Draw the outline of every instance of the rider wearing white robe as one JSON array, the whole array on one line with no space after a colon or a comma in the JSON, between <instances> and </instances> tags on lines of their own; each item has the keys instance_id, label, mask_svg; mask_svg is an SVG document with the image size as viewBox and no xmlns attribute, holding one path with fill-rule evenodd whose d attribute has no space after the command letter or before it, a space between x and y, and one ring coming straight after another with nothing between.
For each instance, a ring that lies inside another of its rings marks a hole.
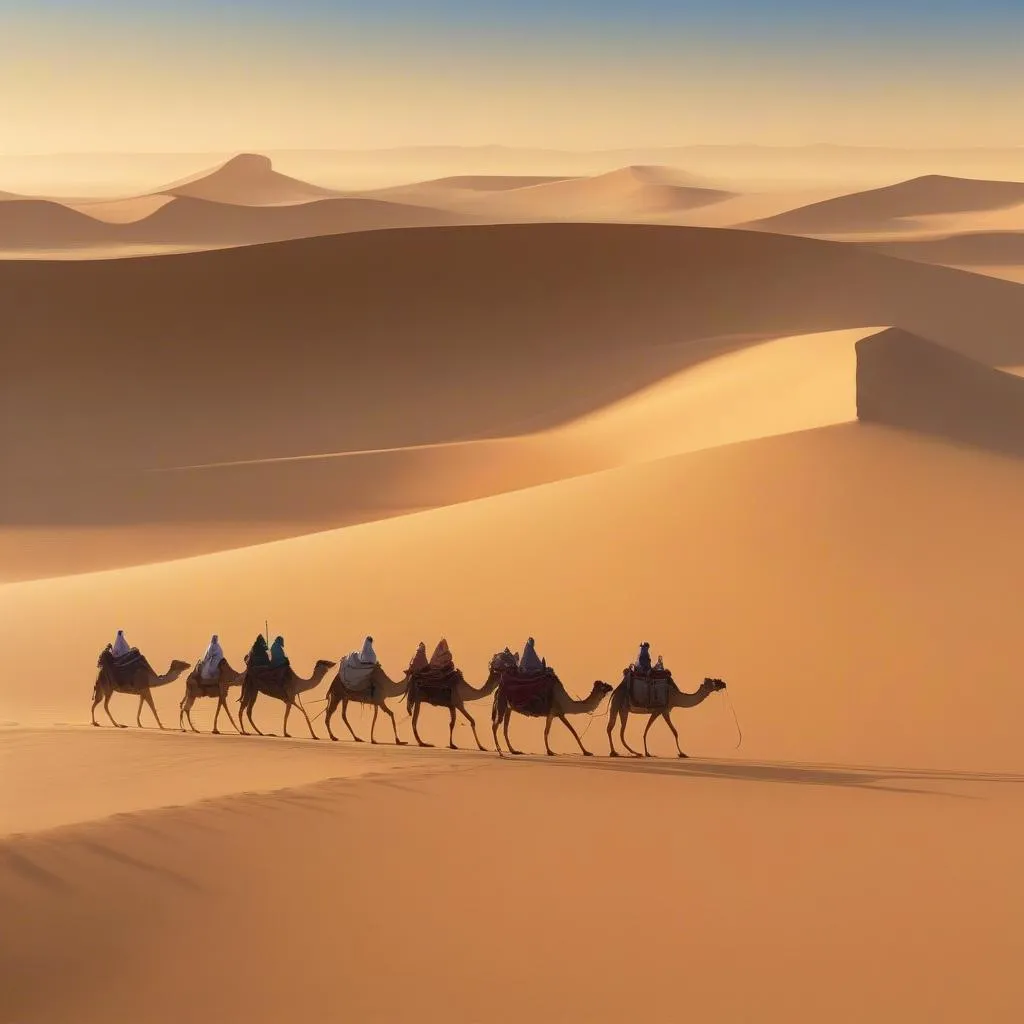
<instances>
[{"instance_id":1,"label":"rider wearing white robe","mask_svg":"<svg viewBox=\"0 0 1024 1024\"><path fill-rule=\"evenodd\" d=\"M200 673L202 678L208 680L218 678L220 662L225 658L217 634L214 634L202 660Z\"/></svg>"},{"instance_id":2,"label":"rider wearing white robe","mask_svg":"<svg viewBox=\"0 0 1024 1024\"><path fill-rule=\"evenodd\" d=\"M129 653L131 649L124 636L123 630L118 630L114 641L112 645L112 655L116 658Z\"/></svg>"},{"instance_id":3,"label":"rider wearing white robe","mask_svg":"<svg viewBox=\"0 0 1024 1024\"><path fill-rule=\"evenodd\" d=\"M373 646L373 640L372 636L367 636L359 656L359 662L365 665L367 664L372 665L377 663L377 658Z\"/></svg>"}]
</instances>

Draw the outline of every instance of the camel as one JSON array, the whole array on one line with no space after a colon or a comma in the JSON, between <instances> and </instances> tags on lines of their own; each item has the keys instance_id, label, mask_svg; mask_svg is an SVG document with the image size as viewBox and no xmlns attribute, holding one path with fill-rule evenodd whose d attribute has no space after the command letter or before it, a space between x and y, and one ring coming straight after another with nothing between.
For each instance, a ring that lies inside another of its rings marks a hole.
<instances>
[{"instance_id":1,"label":"camel","mask_svg":"<svg viewBox=\"0 0 1024 1024\"><path fill-rule=\"evenodd\" d=\"M391 720L394 732L396 745L406 745L406 741L400 740L394 715L386 703L388 699L406 696L409 680L407 675L402 681L391 681L378 662L374 668L367 685L356 691L346 686L343 677L343 666L339 664L339 669L328 691L325 721L331 741L338 740L331 729L330 720L336 709L341 705L341 717L355 742L364 742L355 733L347 717L347 707L350 702L374 706L374 711L370 733L370 744L378 743L373 736L379 711L383 711Z\"/></svg>"},{"instance_id":2,"label":"camel","mask_svg":"<svg viewBox=\"0 0 1024 1024\"><path fill-rule=\"evenodd\" d=\"M290 665L274 670L258 670L250 679L247 671L243 678L240 714L239 721L242 735L250 735L245 731L243 715L247 715L249 722L256 734L264 736L252 719L252 709L260 692L285 703L283 734L288 739L287 724L291 709L298 696L317 687L335 662L321 659L316 662L311 676L308 680L297 676ZM304 708L299 704L299 708L305 718L312 739L319 739Z\"/></svg>"},{"instance_id":3,"label":"camel","mask_svg":"<svg viewBox=\"0 0 1024 1024\"><path fill-rule=\"evenodd\" d=\"M237 732L241 731L234 721L227 703L228 692L231 687L242 684L245 673L234 670L226 659L221 659L217 678L211 679L202 678L201 673L202 662L197 663L186 680L186 690L179 707L179 725L182 732L186 731L184 722L187 721L193 732L198 732L191 719L191 709L198 698L217 698L218 702L214 717L212 734L219 735L217 724L222 707Z\"/></svg>"},{"instance_id":4,"label":"camel","mask_svg":"<svg viewBox=\"0 0 1024 1024\"><path fill-rule=\"evenodd\" d=\"M109 708L109 702L114 692L126 693L140 696L137 716L137 726L142 729L141 714L143 704L149 705L161 731L165 728L160 719L151 692L153 688L173 683L190 667L189 663L173 659L167 672L158 676L145 658L141 657L125 672L115 668L111 645L107 644L97 661L98 673L94 686L91 713L92 725L98 727L99 723L95 720L95 709L102 699L104 709L112 724L119 729L127 727L115 721Z\"/></svg>"},{"instance_id":5,"label":"camel","mask_svg":"<svg viewBox=\"0 0 1024 1024\"><path fill-rule=\"evenodd\" d=\"M454 680L450 684L450 702L448 706L450 715L450 736L449 749L458 750L453 737L457 711L469 722L480 752L486 750L479 740L474 719L465 708L465 702L481 699L491 695L497 687L503 673L515 669L516 665L515 655L506 650L495 655L489 663L487 680L478 688L467 682L459 670L455 670ZM423 741L418 732L417 725L424 698L423 689L412 685L407 692L407 709L411 712L413 734L420 747L434 746ZM425 688L431 688L428 676Z\"/></svg>"},{"instance_id":6,"label":"camel","mask_svg":"<svg viewBox=\"0 0 1024 1024\"><path fill-rule=\"evenodd\" d=\"M574 737L585 757L594 755L584 747L581 739L567 718L568 714L592 714L604 698L614 688L604 681L596 681L589 696L581 701L570 697L559 679L550 669L547 673L552 685L549 708L545 711L535 711L512 707L504 687L499 684L492 707L492 731L497 752L503 757L497 734L499 722L503 725L504 738L510 754L521 756L522 752L511 747L508 731L512 710L530 717L545 717L544 740L547 756L555 756L549 745L548 738L553 719L559 719Z\"/></svg>"},{"instance_id":7,"label":"camel","mask_svg":"<svg viewBox=\"0 0 1024 1024\"><path fill-rule=\"evenodd\" d=\"M632 705L627 671L622 681L615 689L611 698L607 731L611 757L618 757L612 737L613 728L617 720L621 721L620 738L624 747L634 757L651 757L647 744L648 732L659 717L664 718L674 737L679 757L685 759L688 755L681 750L678 732L671 720L670 713L673 708L687 708L699 705L712 693L726 689L726 685L721 679L705 678L694 693L683 693L670 675L667 679L668 687L666 706L654 708ZM644 754L640 755L629 746L624 735L629 713L645 713L650 716L643 734Z\"/></svg>"}]
</instances>

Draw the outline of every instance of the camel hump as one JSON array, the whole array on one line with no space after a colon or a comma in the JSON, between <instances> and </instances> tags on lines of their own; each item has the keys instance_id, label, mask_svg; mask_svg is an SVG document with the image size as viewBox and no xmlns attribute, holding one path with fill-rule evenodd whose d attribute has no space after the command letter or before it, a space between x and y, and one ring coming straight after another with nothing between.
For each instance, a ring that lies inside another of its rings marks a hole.
<instances>
[{"instance_id":1,"label":"camel hump","mask_svg":"<svg viewBox=\"0 0 1024 1024\"><path fill-rule=\"evenodd\" d=\"M653 670L642 673L637 671L634 666L626 670L627 689L630 704L639 709L656 710L663 709L668 705L671 686L672 686L671 675L667 670Z\"/></svg>"}]
</instances>

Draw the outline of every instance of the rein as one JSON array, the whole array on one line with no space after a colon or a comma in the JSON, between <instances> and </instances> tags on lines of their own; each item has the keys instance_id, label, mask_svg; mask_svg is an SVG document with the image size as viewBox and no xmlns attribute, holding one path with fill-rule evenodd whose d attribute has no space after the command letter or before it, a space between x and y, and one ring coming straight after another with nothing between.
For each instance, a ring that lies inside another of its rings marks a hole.
<instances>
[{"instance_id":1,"label":"rein","mask_svg":"<svg viewBox=\"0 0 1024 1024\"><path fill-rule=\"evenodd\" d=\"M741 746L743 737L734 706L727 689L722 691L725 695L728 706L732 714L738 737L737 743L734 749L738 749Z\"/></svg>"}]
</instances>

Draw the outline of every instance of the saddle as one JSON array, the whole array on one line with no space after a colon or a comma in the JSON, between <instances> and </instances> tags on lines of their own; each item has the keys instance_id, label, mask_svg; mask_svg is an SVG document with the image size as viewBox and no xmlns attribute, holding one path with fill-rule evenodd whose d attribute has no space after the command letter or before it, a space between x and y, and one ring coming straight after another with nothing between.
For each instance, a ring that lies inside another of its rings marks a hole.
<instances>
[{"instance_id":1,"label":"saddle","mask_svg":"<svg viewBox=\"0 0 1024 1024\"><path fill-rule=\"evenodd\" d=\"M502 675L500 686L502 692L511 709L523 715L534 717L546 717L550 712L553 701L555 674L550 668L540 672L522 674L518 672L507 672Z\"/></svg>"},{"instance_id":2,"label":"saddle","mask_svg":"<svg viewBox=\"0 0 1024 1024\"><path fill-rule=\"evenodd\" d=\"M256 689L269 695L284 695L285 687L290 671L290 665L273 666L251 665L247 668L243 688L244 692Z\"/></svg>"},{"instance_id":3,"label":"saddle","mask_svg":"<svg viewBox=\"0 0 1024 1024\"><path fill-rule=\"evenodd\" d=\"M458 678L458 671L453 664L450 668L436 669L429 668L413 674L410 680L411 699L432 705L449 708L453 706L453 695L455 684Z\"/></svg>"},{"instance_id":4,"label":"saddle","mask_svg":"<svg viewBox=\"0 0 1024 1024\"><path fill-rule=\"evenodd\" d=\"M671 683L671 671L653 669L648 673L641 673L633 666L626 670L627 691L630 704L636 708L655 710L664 709L668 704Z\"/></svg>"},{"instance_id":5,"label":"saddle","mask_svg":"<svg viewBox=\"0 0 1024 1024\"><path fill-rule=\"evenodd\" d=\"M340 673L343 686L349 691L355 693L361 693L372 689L372 679L377 664L369 664L350 660L351 655L342 662Z\"/></svg>"},{"instance_id":6,"label":"saddle","mask_svg":"<svg viewBox=\"0 0 1024 1024\"><path fill-rule=\"evenodd\" d=\"M131 648L127 653L116 657L111 654L108 664L108 670L118 685L130 686L137 671L141 668L149 669L148 662L137 648Z\"/></svg>"}]
</instances>

